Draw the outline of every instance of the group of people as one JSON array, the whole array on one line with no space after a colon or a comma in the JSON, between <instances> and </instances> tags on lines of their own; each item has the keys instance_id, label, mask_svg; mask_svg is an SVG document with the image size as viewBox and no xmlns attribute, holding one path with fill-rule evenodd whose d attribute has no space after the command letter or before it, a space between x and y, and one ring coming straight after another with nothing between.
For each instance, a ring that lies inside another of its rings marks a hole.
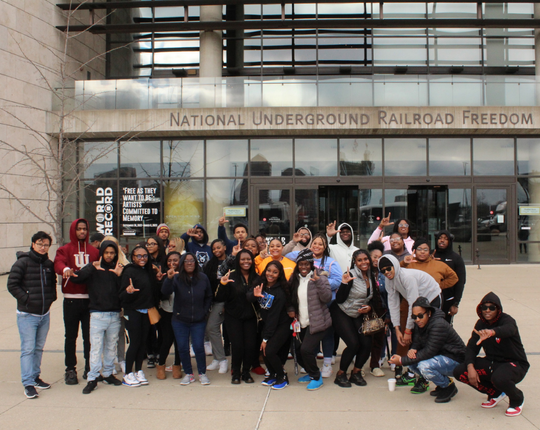
<instances>
[{"instance_id":1,"label":"group of people","mask_svg":"<svg viewBox=\"0 0 540 430\"><path fill-rule=\"evenodd\" d=\"M174 344L172 376L186 386L196 381L191 358L195 357L198 379L203 386L211 383L206 371L229 372L228 351L231 355L231 384L254 383L253 373L265 376L262 384L278 391L291 383L284 364L292 356L303 375L297 380L311 391L323 387L323 378L332 377L340 340L345 344L333 382L340 387L367 386L363 367L369 359L370 373L377 378L385 375L380 366L388 353L398 386L410 386L413 394L425 393L433 382L435 403L449 402L458 392L454 379L472 386L489 397L482 407L492 408L508 395L510 405L505 415L518 416L523 408L523 394L516 386L526 374L529 366L514 318L504 313L499 299L493 292L485 296L477 308L479 319L466 346L452 327L452 318L457 315L465 284L465 264L459 255L452 250L453 235L446 229L436 234L434 251L428 239L409 237L410 221L402 219L393 224L388 213L369 240L367 250L354 247L352 226L333 222L322 232L314 235L306 226L299 229L285 246L280 238L252 237L243 223L233 226L234 239L227 238L224 216L219 221L218 238L209 243L209 235L199 223L176 239L165 224L160 224L155 235L134 246L127 258L115 237L89 237L89 223L82 218L72 222L69 243L59 248L53 263L47 256L53 239L44 231L33 235L30 252L19 253L8 279L8 289L17 300L17 319L21 341L21 374L26 397L37 398L37 390L51 387L41 379L40 363L49 325L49 308L56 298L57 275L61 275L65 332L65 383L78 385L76 348L79 326L83 332L85 394L91 393L100 382L135 387L149 384L142 366L156 367L156 379L166 379L166 361ZM122 363L123 379L116 378L115 360ZM206 365L207 348L210 344L214 361ZM391 235L384 235L385 228L394 225ZM318 356L323 359L322 368L317 364ZM477 356L482 347L486 357ZM125 351L125 334L130 341ZM387 332L391 335L391 347L387 341Z\"/></svg>"}]
</instances>

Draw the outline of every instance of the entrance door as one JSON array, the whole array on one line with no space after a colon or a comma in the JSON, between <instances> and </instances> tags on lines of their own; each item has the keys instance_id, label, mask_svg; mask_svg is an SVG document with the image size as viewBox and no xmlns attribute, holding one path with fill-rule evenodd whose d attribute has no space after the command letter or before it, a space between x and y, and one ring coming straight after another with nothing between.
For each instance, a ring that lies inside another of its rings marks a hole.
<instances>
[{"instance_id":1,"label":"entrance door","mask_svg":"<svg viewBox=\"0 0 540 430\"><path fill-rule=\"evenodd\" d=\"M418 238L422 237L429 240L432 247L434 247L434 236L437 231L447 228L448 186L436 185L434 186L409 186L407 194L407 218L411 221L410 236Z\"/></svg>"},{"instance_id":2,"label":"entrance door","mask_svg":"<svg viewBox=\"0 0 540 430\"><path fill-rule=\"evenodd\" d=\"M359 215L359 191L358 186L319 186L319 231L326 231L326 226L335 220L337 221L336 229L342 223L348 223L352 227L354 234L354 244L358 247L360 242Z\"/></svg>"},{"instance_id":3,"label":"entrance door","mask_svg":"<svg viewBox=\"0 0 540 430\"><path fill-rule=\"evenodd\" d=\"M509 221L508 217L512 215L507 210L507 204L510 193L509 187L487 188L489 187L477 187L475 190L476 204L476 242L475 262L509 262L510 258Z\"/></svg>"},{"instance_id":4,"label":"entrance door","mask_svg":"<svg viewBox=\"0 0 540 430\"><path fill-rule=\"evenodd\" d=\"M291 238L291 221L293 217L291 206L291 201L292 187L277 185L273 186L255 185L252 190L252 197L255 202L255 211L251 212L257 214L257 219L251 218L250 231L255 231L266 234L267 238L280 237L283 244L287 243Z\"/></svg>"}]
</instances>

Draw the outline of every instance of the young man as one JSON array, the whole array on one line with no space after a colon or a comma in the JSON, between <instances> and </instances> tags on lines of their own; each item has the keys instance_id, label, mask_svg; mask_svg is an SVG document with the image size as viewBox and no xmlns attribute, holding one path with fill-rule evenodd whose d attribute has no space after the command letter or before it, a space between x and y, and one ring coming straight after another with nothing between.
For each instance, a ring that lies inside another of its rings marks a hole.
<instances>
[{"instance_id":1,"label":"young man","mask_svg":"<svg viewBox=\"0 0 540 430\"><path fill-rule=\"evenodd\" d=\"M292 240L288 244L283 247L282 255L286 255L291 252L298 251L311 247L312 238L312 234L310 230L306 227L300 227L294 235Z\"/></svg>"},{"instance_id":2,"label":"young man","mask_svg":"<svg viewBox=\"0 0 540 430\"><path fill-rule=\"evenodd\" d=\"M406 248L403 239L399 233L392 233L389 240L390 244L390 250L385 250L384 255L391 255L398 259L399 262L402 262L406 256L410 256L410 254Z\"/></svg>"},{"instance_id":3,"label":"young man","mask_svg":"<svg viewBox=\"0 0 540 430\"><path fill-rule=\"evenodd\" d=\"M113 241L103 241L100 247L100 259L84 267L73 275L70 281L76 284L86 283L89 294L90 330L91 347L90 356L90 370L88 374L88 384L83 390L83 394L89 394L97 387L97 383L100 379L109 384L119 386L123 383L114 377L113 373L120 327L120 314L121 308L119 296L120 290L120 278L123 268L118 262L118 246ZM103 374L99 373L103 367Z\"/></svg>"},{"instance_id":4,"label":"young man","mask_svg":"<svg viewBox=\"0 0 540 430\"><path fill-rule=\"evenodd\" d=\"M352 227L346 223L342 223L336 231L336 220L334 222L328 225L326 231L329 244L332 237L339 233L337 236L337 244L330 244L329 247L330 256L337 261L344 274L351 266L352 255L358 248L354 244L354 235Z\"/></svg>"},{"instance_id":5,"label":"young man","mask_svg":"<svg viewBox=\"0 0 540 430\"><path fill-rule=\"evenodd\" d=\"M185 241L186 247L186 251L194 254L200 267L203 268L213 255L210 245L208 243L208 234L202 225L197 224L192 228L190 229L180 237Z\"/></svg>"},{"instance_id":6,"label":"young man","mask_svg":"<svg viewBox=\"0 0 540 430\"><path fill-rule=\"evenodd\" d=\"M170 235L170 231L169 227L165 224L164 223L157 226L156 234L164 243L165 248L166 250L169 244Z\"/></svg>"},{"instance_id":7,"label":"young man","mask_svg":"<svg viewBox=\"0 0 540 430\"><path fill-rule=\"evenodd\" d=\"M91 245L97 249L99 249L100 244L103 240L105 237L102 233L96 232L95 232L91 234L89 239L90 245Z\"/></svg>"},{"instance_id":8,"label":"young man","mask_svg":"<svg viewBox=\"0 0 540 430\"><path fill-rule=\"evenodd\" d=\"M88 221L84 219L76 219L70 226L70 242L57 250L54 265L55 272L63 277L62 286L62 291L64 295L64 301L63 305L65 332L65 364L66 368L65 381L66 385L78 385L78 380L76 370L77 361L76 350L76 344L80 324L82 331L83 343L84 347L85 367L83 376L85 380L90 367L89 359L90 349L89 326L89 298L86 284L75 284L69 280L76 270L82 269L86 265L98 260L100 251L90 245L88 237L89 227Z\"/></svg>"},{"instance_id":9,"label":"young man","mask_svg":"<svg viewBox=\"0 0 540 430\"><path fill-rule=\"evenodd\" d=\"M218 224L218 238L223 240L226 245L226 254L231 254L234 246L238 245L238 241L242 247L244 241L248 236L248 230L246 225L242 223L238 223L233 226L233 235L235 239L234 241L228 238L224 224L229 221L224 216L219 219Z\"/></svg>"},{"instance_id":10,"label":"young man","mask_svg":"<svg viewBox=\"0 0 540 430\"><path fill-rule=\"evenodd\" d=\"M454 377L461 382L470 385L481 393L487 394L487 400L480 405L484 408L493 408L507 396L509 400L509 406L506 411L506 415L511 417L521 415L524 401L524 393L515 386L523 380L530 366L527 359L516 322L511 316L503 312L502 305L498 296L491 291L481 301L477 308L479 319L476 323L466 349L464 363L454 368ZM484 351L485 357L478 357L481 347Z\"/></svg>"},{"instance_id":11,"label":"young man","mask_svg":"<svg viewBox=\"0 0 540 430\"><path fill-rule=\"evenodd\" d=\"M40 379L43 350L49 329L50 319L49 309L52 303L57 299L56 280L53 263L48 257L48 251L53 239L45 232L39 231L32 238L31 251L18 254L17 260L11 269L7 283L8 290L17 300L17 321L21 342L21 354L20 358L22 383L26 397L30 399L39 397L36 388L47 389L51 386Z\"/></svg>"}]
</instances>

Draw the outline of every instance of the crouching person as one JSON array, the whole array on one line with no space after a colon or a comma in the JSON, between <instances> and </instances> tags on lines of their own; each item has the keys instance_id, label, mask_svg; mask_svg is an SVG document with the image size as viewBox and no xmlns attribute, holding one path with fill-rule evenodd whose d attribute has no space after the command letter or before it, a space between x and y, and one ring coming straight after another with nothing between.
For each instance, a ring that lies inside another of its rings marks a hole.
<instances>
[{"instance_id":1,"label":"crouching person","mask_svg":"<svg viewBox=\"0 0 540 430\"><path fill-rule=\"evenodd\" d=\"M445 314L437 308L431 305L428 299L424 297L420 297L413 303L411 316L415 323L413 331L411 348L405 357L394 355L390 360L390 364L401 365L408 365L410 370L418 376L416 383L411 391L414 395L426 392L429 388L429 381L433 382L438 387L430 394L436 396L435 403L445 403L450 401L452 397L456 395L458 390L453 380L449 378L453 373L455 368L464 361L465 353L465 345L460 337L450 324L445 319Z\"/></svg>"},{"instance_id":2,"label":"crouching person","mask_svg":"<svg viewBox=\"0 0 540 430\"><path fill-rule=\"evenodd\" d=\"M509 401L509 406L506 411L506 416L517 416L521 414L524 401L524 394L516 386L525 376L529 368L529 364L521 340L516 321L503 311L499 297L490 291L482 300L477 309L477 313L480 319L476 323L471 337L467 345L464 363L457 367L454 371L454 375L459 381L469 385L488 396L487 400L480 405L484 408L493 408L508 395ZM477 357L482 347L485 353L485 357Z\"/></svg>"},{"instance_id":3,"label":"crouching person","mask_svg":"<svg viewBox=\"0 0 540 430\"><path fill-rule=\"evenodd\" d=\"M98 381L102 381L108 384L119 386L123 383L115 377L113 373L120 327L120 314L121 308L119 295L120 289L120 278L123 268L118 262L118 245L112 241L103 241L100 246L100 259L84 267L69 279L74 283L82 283L87 285L89 296L90 330L91 349L90 354L90 370L88 374L88 382L82 394L90 394L97 386Z\"/></svg>"}]
</instances>

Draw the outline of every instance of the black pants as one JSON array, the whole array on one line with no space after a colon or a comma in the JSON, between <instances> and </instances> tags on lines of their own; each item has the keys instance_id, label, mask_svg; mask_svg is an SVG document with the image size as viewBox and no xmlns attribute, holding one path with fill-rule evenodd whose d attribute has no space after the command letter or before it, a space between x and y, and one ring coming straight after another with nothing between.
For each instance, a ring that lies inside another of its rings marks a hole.
<instances>
[{"instance_id":1,"label":"black pants","mask_svg":"<svg viewBox=\"0 0 540 430\"><path fill-rule=\"evenodd\" d=\"M310 326L302 329L300 333L301 343L297 339L295 342L296 353L298 362L307 372L312 379L318 380L320 377L320 370L317 364L317 354L319 350L320 343L327 333L328 329L314 334L310 333Z\"/></svg>"},{"instance_id":2,"label":"black pants","mask_svg":"<svg viewBox=\"0 0 540 430\"><path fill-rule=\"evenodd\" d=\"M125 309L124 312L125 325L129 338L129 346L126 355L126 365L125 363L126 374L133 372L133 364L135 364L135 370L136 372L142 369L143 362L146 357L146 342L148 337L148 333L150 328L150 324L148 315L131 309Z\"/></svg>"},{"instance_id":3,"label":"black pants","mask_svg":"<svg viewBox=\"0 0 540 430\"><path fill-rule=\"evenodd\" d=\"M275 332L268 341L266 347L266 351L264 357L265 364L271 375L275 375L278 380L282 379L284 376L284 371L283 366L285 365L290 347L292 334L289 323L280 325L276 328Z\"/></svg>"},{"instance_id":4,"label":"black pants","mask_svg":"<svg viewBox=\"0 0 540 430\"><path fill-rule=\"evenodd\" d=\"M65 330L65 362L66 370L75 370L77 365L76 346L80 324L82 332L84 356L85 360L85 369L89 372L90 338L89 330L90 324L89 299L71 299L65 298L63 304L63 311Z\"/></svg>"},{"instance_id":5,"label":"black pants","mask_svg":"<svg viewBox=\"0 0 540 430\"><path fill-rule=\"evenodd\" d=\"M382 352L385 347L386 339L386 334L385 330L381 330L381 331L371 336L372 340L371 353L370 364L370 368L373 369L379 367L379 361L382 355Z\"/></svg>"},{"instance_id":6,"label":"black pants","mask_svg":"<svg viewBox=\"0 0 540 430\"><path fill-rule=\"evenodd\" d=\"M256 318L245 320L235 318L225 312L224 321L224 325L227 331L231 345L231 368L233 375L238 377L242 374L249 374L251 368L254 362L258 357L260 344L257 337L257 322Z\"/></svg>"},{"instance_id":7,"label":"black pants","mask_svg":"<svg viewBox=\"0 0 540 430\"><path fill-rule=\"evenodd\" d=\"M159 358L158 365L165 365L168 356L172 345L174 342L175 354L174 361L174 365L180 365L180 356L178 350L177 344L171 322L172 318L172 312L167 312L162 309L159 310L161 317L159 322L160 326L161 339L161 343L159 351Z\"/></svg>"},{"instance_id":8,"label":"black pants","mask_svg":"<svg viewBox=\"0 0 540 430\"><path fill-rule=\"evenodd\" d=\"M477 357L474 362L474 366L478 374L480 381L477 387L472 387L481 392L487 394L490 399L499 396L503 392L509 397L509 405L514 408L522 405L524 398L523 392L516 387L516 384L522 381L528 370L516 363L510 362L505 363L501 362L493 362L485 358ZM470 385L468 377L467 364L460 364L454 370L454 377L461 382Z\"/></svg>"},{"instance_id":9,"label":"black pants","mask_svg":"<svg viewBox=\"0 0 540 430\"><path fill-rule=\"evenodd\" d=\"M371 336L365 336L359 332L363 319L362 314L357 318L353 318L348 316L339 308L338 304L334 302L330 308L331 315L334 328L338 336L345 342L346 346L342 354L340 362L340 370L345 373L356 355L354 366L360 370L370 356L372 340Z\"/></svg>"}]
</instances>

